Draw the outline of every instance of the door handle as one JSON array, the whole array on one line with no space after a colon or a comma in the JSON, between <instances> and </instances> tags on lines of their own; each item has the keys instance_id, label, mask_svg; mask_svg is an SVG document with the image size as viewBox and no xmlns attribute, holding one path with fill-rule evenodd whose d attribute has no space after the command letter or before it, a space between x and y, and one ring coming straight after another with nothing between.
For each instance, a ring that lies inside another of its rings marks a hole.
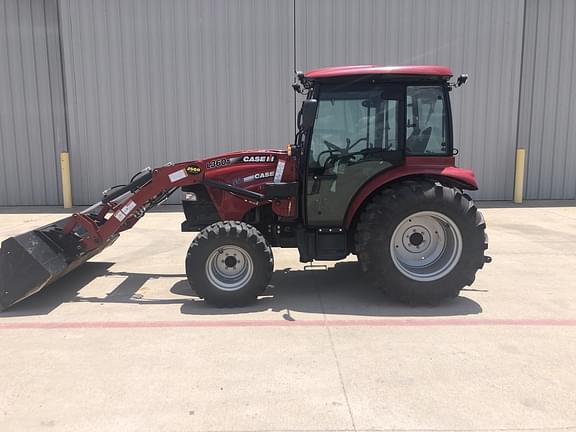
<instances>
[{"instance_id":1,"label":"door handle","mask_svg":"<svg viewBox=\"0 0 576 432\"><path fill-rule=\"evenodd\" d=\"M314 195L319 193L320 189L320 180L318 176L314 176L313 179L312 187L310 193L310 195Z\"/></svg>"}]
</instances>

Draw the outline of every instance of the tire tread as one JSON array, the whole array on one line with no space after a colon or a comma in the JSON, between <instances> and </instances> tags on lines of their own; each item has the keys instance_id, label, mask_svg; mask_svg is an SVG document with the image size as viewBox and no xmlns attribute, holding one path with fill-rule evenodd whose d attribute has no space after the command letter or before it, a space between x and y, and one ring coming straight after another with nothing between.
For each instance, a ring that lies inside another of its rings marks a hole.
<instances>
[{"instance_id":1,"label":"tire tread","mask_svg":"<svg viewBox=\"0 0 576 432\"><path fill-rule=\"evenodd\" d=\"M359 219L355 235L355 246L362 269L373 283L395 300L413 305L426 304L435 304L447 298L457 297L462 288L474 282L476 272L483 267L486 260L484 254L488 246L488 239L485 232L486 224L483 216L469 196L458 189L444 185L439 182L430 180L411 180L396 183L380 191L365 208ZM448 275L438 281L426 282L413 281L400 273L395 267L391 259L388 246L397 218L408 216L411 211L423 211L422 203L428 203L440 209L445 209L459 218L464 244L463 254L456 268Z\"/></svg>"},{"instance_id":2,"label":"tire tread","mask_svg":"<svg viewBox=\"0 0 576 432\"><path fill-rule=\"evenodd\" d=\"M195 237L188 250L186 260L186 271L190 284L200 298L217 307L235 307L247 305L255 301L257 297L265 290L272 276L274 263L272 250L265 238L256 228L244 222L236 221L219 221L205 228ZM249 284L237 291L225 292L211 285L205 277L205 258L219 245L225 245L227 241L242 245L247 250L254 249L252 256L255 266L255 273L260 269L260 274L255 274ZM260 265L256 266L256 259Z\"/></svg>"}]
</instances>

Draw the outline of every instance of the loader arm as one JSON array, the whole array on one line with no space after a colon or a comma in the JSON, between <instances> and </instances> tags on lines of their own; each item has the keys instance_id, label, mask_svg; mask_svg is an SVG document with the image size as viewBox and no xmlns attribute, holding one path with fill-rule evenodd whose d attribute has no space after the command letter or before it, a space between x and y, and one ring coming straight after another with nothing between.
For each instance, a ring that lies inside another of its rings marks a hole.
<instances>
[{"instance_id":1,"label":"loader arm","mask_svg":"<svg viewBox=\"0 0 576 432\"><path fill-rule=\"evenodd\" d=\"M138 173L128 185L105 191L102 200L86 209L54 223L4 240L0 249L0 310L5 309L44 288L79 266L111 245L118 237L121 232L132 228L144 215L147 211L162 203L175 191L184 186L203 183L212 188L217 188L238 196L256 204L264 199L262 194L210 179L205 176L206 161L187 161L152 169L148 168Z\"/></svg>"},{"instance_id":2,"label":"loader arm","mask_svg":"<svg viewBox=\"0 0 576 432\"><path fill-rule=\"evenodd\" d=\"M80 226L90 234L83 236L81 242L86 251L92 250L101 246L113 238L121 232L132 228L144 214L164 201L177 189L184 186L202 183L204 179L204 163L200 161L188 161L153 169L139 177L112 195L105 196L103 200L80 213L73 214L64 230L65 234L76 232Z\"/></svg>"}]
</instances>

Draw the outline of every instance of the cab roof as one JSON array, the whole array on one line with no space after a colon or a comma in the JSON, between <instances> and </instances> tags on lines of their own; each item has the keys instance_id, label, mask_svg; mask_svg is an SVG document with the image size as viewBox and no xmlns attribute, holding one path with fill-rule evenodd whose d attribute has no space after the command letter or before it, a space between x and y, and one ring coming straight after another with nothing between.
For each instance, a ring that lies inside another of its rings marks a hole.
<instances>
[{"instance_id":1,"label":"cab roof","mask_svg":"<svg viewBox=\"0 0 576 432\"><path fill-rule=\"evenodd\" d=\"M308 79L318 79L365 75L414 75L434 77L441 77L448 80L453 74L449 67L437 65L418 65L396 66L362 65L355 65L353 66L345 66L327 67L310 70L305 73L304 77Z\"/></svg>"}]
</instances>

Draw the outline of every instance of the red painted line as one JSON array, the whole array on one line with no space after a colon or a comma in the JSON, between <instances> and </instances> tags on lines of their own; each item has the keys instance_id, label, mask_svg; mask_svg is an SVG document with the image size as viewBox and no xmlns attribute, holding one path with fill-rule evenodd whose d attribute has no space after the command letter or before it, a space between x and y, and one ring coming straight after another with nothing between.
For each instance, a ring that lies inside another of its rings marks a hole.
<instances>
[{"instance_id":1,"label":"red painted line","mask_svg":"<svg viewBox=\"0 0 576 432\"><path fill-rule=\"evenodd\" d=\"M445 326L513 326L517 327L528 326L576 326L576 319L485 319L443 318L435 319L407 318L405 319L345 319L323 320L296 320L292 321L280 320L208 320L154 321L83 321L61 322L16 322L0 323L0 330L39 329L122 329L153 328L191 328L256 327L322 327L326 326L335 327L381 326L388 327L422 327Z\"/></svg>"}]
</instances>

